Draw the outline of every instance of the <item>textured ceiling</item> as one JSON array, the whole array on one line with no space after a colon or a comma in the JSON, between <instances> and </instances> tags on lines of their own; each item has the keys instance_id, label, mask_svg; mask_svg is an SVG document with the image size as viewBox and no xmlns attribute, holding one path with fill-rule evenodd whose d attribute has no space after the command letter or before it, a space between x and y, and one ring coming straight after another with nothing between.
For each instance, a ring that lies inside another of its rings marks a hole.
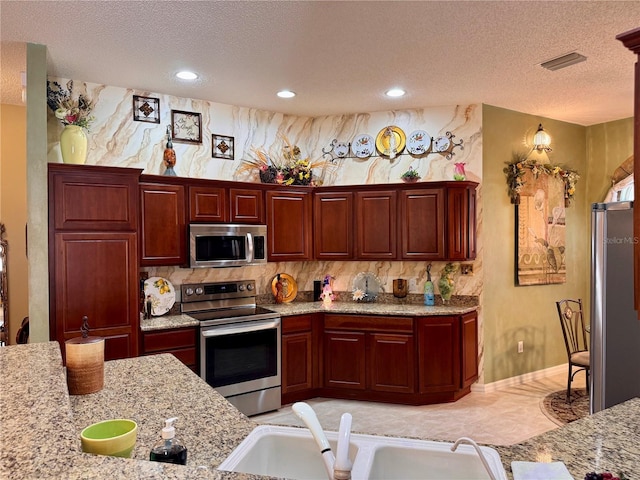
<instances>
[{"instance_id":1,"label":"textured ceiling","mask_svg":"<svg viewBox=\"0 0 640 480\"><path fill-rule=\"evenodd\" d=\"M20 70L25 71L24 41L48 46L48 75L235 105L308 116L416 108L440 105L483 103L583 125L589 125L632 116L634 55L614 38L619 34L640 26L640 1L583 1L475 1L423 2L351 1L321 2L313 1L0 1L1 67L1 102L20 103ZM539 67L539 63L576 50L589 60L554 73ZM195 84L185 84L173 76L179 69L192 69L202 75ZM405 88L409 94L400 99L387 99L382 92L395 85ZM293 89L298 95L292 99L278 99L274 93L283 88Z\"/></svg>"}]
</instances>

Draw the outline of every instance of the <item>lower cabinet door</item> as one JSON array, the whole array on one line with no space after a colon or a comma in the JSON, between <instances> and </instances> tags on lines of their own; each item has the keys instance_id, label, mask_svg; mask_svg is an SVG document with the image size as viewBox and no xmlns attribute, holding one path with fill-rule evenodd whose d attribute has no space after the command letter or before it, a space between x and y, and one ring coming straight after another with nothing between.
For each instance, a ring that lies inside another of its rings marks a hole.
<instances>
[{"instance_id":1,"label":"lower cabinet door","mask_svg":"<svg viewBox=\"0 0 640 480\"><path fill-rule=\"evenodd\" d=\"M415 353L413 336L404 334L393 334L369 333L369 340L369 389L373 391L404 393L415 393Z\"/></svg>"},{"instance_id":2,"label":"lower cabinet door","mask_svg":"<svg viewBox=\"0 0 640 480\"><path fill-rule=\"evenodd\" d=\"M286 394L313 388L313 380L312 336L312 332L304 332L302 333L287 334L282 336L282 393Z\"/></svg>"},{"instance_id":3,"label":"lower cabinet door","mask_svg":"<svg viewBox=\"0 0 640 480\"><path fill-rule=\"evenodd\" d=\"M420 393L454 392L459 389L461 384L460 375L460 349L459 316L440 316L419 319L418 324L419 388Z\"/></svg>"},{"instance_id":4,"label":"lower cabinet door","mask_svg":"<svg viewBox=\"0 0 640 480\"><path fill-rule=\"evenodd\" d=\"M366 389L366 369L365 364L366 352L365 333L359 332L337 332L325 331L324 338L324 387L362 390Z\"/></svg>"}]
</instances>

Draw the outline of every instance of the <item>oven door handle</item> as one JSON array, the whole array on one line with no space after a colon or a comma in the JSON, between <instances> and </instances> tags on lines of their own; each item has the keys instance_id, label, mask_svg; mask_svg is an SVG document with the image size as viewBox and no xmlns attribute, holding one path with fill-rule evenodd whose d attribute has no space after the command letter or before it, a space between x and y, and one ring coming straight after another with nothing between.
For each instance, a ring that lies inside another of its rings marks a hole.
<instances>
[{"instance_id":1,"label":"oven door handle","mask_svg":"<svg viewBox=\"0 0 640 480\"><path fill-rule=\"evenodd\" d=\"M276 328L280 325L280 319L250 322L245 322L237 324L233 324L224 326L204 327L201 330L201 336L205 338L234 334L245 333Z\"/></svg>"}]
</instances>

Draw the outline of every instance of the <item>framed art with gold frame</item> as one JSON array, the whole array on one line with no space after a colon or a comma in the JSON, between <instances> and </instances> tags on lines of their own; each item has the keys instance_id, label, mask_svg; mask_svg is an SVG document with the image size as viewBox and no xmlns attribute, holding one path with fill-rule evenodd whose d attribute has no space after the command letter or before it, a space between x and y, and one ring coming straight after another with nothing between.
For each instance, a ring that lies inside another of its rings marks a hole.
<instances>
[{"instance_id":1,"label":"framed art with gold frame","mask_svg":"<svg viewBox=\"0 0 640 480\"><path fill-rule=\"evenodd\" d=\"M192 143L202 144L202 118L200 113L191 112L176 110L171 110L171 114L173 139L174 142Z\"/></svg>"}]
</instances>

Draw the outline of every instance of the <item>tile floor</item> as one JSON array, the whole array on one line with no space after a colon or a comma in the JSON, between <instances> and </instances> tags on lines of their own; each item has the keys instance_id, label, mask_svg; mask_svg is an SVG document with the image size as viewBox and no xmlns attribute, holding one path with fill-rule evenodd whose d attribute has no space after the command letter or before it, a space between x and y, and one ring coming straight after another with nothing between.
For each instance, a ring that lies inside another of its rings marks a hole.
<instances>
[{"instance_id":1,"label":"tile floor","mask_svg":"<svg viewBox=\"0 0 640 480\"><path fill-rule=\"evenodd\" d=\"M473 392L454 403L420 406L409 406L347 400L337 400L322 398L316 398L306 401L313 407L324 429L338 431L341 413L348 412L353 416L352 432L407 437L419 437L447 441L453 441L462 436L471 437L479 443L497 445L510 445L559 427L542 412L540 405L543 398L549 393L566 388L566 373L546 377L516 386L512 386L490 393ZM304 426L292 411L289 404L276 411L252 417L257 423L270 424ZM579 374L573 382L574 387L584 387L584 376Z\"/></svg>"}]
</instances>

